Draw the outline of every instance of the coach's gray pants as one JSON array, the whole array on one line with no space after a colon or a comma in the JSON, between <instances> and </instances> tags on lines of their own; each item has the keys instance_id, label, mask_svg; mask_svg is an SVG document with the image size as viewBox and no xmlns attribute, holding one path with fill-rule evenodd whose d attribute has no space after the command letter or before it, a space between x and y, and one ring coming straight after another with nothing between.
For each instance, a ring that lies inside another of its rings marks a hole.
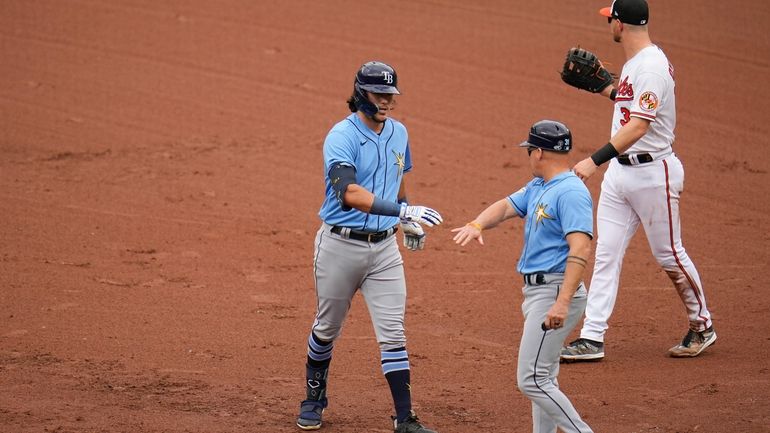
<instances>
[{"instance_id":1,"label":"coach's gray pants","mask_svg":"<svg viewBox=\"0 0 770 433\"><path fill-rule=\"evenodd\" d=\"M564 277L558 274L546 274L546 285L532 285L526 284L523 288L524 301L522 306L525 322L519 349L517 379L519 389L532 401L533 433L556 433L557 426L565 433L592 433L591 428L582 420L566 395L559 390L557 379L559 368L560 351L567 337L578 322L584 312L586 304L586 289L582 283L572 300L565 326L555 330L544 331L542 327L547 311L554 304Z\"/></svg>"},{"instance_id":2,"label":"coach's gray pants","mask_svg":"<svg viewBox=\"0 0 770 433\"><path fill-rule=\"evenodd\" d=\"M397 243L397 235L392 235L379 243L372 243L348 239L330 232L331 226L323 223L316 236L314 269L318 304L313 331L321 340L331 341L338 337L350 307L352 299L359 287L365 300L381 351L405 347L404 319L406 299L406 289L403 262Z\"/></svg>"}]
</instances>

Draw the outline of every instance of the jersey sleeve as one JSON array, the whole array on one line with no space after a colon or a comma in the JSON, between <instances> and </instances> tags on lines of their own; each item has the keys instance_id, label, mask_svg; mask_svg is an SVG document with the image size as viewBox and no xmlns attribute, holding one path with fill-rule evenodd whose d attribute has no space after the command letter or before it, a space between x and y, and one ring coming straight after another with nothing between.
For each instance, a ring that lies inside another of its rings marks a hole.
<instances>
[{"instance_id":1,"label":"jersey sleeve","mask_svg":"<svg viewBox=\"0 0 770 433\"><path fill-rule=\"evenodd\" d=\"M325 169L327 174L330 169L334 164L339 163L349 165L356 168L355 164L357 149L356 144L347 136L343 132L332 130L327 136L324 143L323 150Z\"/></svg>"},{"instance_id":2,"label":"jersey sleeve","mask_svg":"<svg viewBox=\"0 0 770 433\"><path fill-rule=\"evenodd\" d=\"M655 72L641 73L637 78L634 84L634 99L630 107L630 116L645 119L654 122L661 104L661 99L665 93L667 85L666 80Z\"/></svg>"},{"instance_id":3,"label":"jersey sleeve","mask_svg":"<svg viewBox=\"0 0 770 433\"><path fill-rule=\"evenodd\" d=\"M507 197L509 202L517 212L519 216L523 218L527 215L527 210L528 196L531 190L530 186L531 182Z\"/></svg>"},{"instance_id":4,"label":"jersey sleeve","mask_svg":"<svg viewBox=\"0 0 770 433\"><path fill-rule=\"evenodd\" d=\"M579 232L586 233L589 237L593 238L593 212L592 199L589 192L583 189L570 189L560 196L558 203L558 209L559 215L562 225L562 230L565 237L570 233Z\"/></svg>"},{"instance_id":5,"label":"jersey sleeve","mask_svg":"<svg viewBox=\"0 0 770 433\"><path fill-rule=\"evenodd\" d=\"M405 152L404 167L403 171L406 173L411 171L413 166L412 165L410 146L408 139L407 140Z\"/></svg>"},{"instance_id":6,"label":"jersey sleeve","mask_svg":"<svg viewBox=\"0 0 770 433\"><path fill-rule=\"evenodd\" d=\"M409 137L407 129L403 124L393 119L389 119L389 123L393 126L393 134L398 137L402 138L405 143L404 156L404 162L403 173L410 172L413 168L411 156L411 149Z\"/></svg>"}]
</instances>

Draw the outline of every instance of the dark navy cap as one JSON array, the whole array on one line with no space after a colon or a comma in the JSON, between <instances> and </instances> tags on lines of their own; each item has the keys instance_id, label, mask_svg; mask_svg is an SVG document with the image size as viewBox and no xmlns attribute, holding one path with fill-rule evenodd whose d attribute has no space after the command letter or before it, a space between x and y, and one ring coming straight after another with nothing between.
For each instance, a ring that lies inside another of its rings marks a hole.
<instances>
[{"instance_id":1,"label":"dark navy cap","mask_svg":"<svg viewBox=\"0 0 770 433\"><path fill-rule=\"evenodd\" d=\"M528 139L518 145L521 147L537 147L545 150L565 153L570 151L572 147L572 139L570 130L561 122L550 120L541 120L532 125Z\"/></svg>"},{"instance_id":2,"label":"dark navy cap","mask_svg":"<svg viewBox=\"0 0 770 433\"><path fill-rule=\"evenodd\" d=\"M611 6L603 8L599 12L600 14L607 17L617 19L622 22L633 25L646 25L649 20L649 10L647 0L614 0Z\"/></svg>"}]
</instances>

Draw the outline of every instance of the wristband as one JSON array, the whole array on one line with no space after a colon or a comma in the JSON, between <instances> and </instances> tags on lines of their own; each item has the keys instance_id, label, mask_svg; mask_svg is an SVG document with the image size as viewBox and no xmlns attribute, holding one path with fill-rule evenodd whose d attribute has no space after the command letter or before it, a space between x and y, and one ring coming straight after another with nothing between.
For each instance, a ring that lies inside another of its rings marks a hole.
<instances>
[{"instance_id":1,"label":"wristband","mask_svg":"<svg viewBox=\"0 0 770 433\"><path fill-rule=\"evenodd\" d=\"M617 100L616 99L617 93L617 89L615 88L613 88L609 96L609 98L613 101Z\"/></svg>"},{"instance_id":2,"label":"wristband","mask_svg":"<svg viewBox=\"0 0 770 433\"><path fill-rule=\"evenodd\" d=\"M475 221L473 221L466 224L468 226L470 226L476 229L480 232L483 231L482 225Z\"/></svg>"},{"instance_id":3,"label":"wristband","mask_svg":"<svg viewBox=\"0 0 770 433\"><path fill-rule=\"evenodd\" d=\"M369 212L371 214L386 216L393 216L398 217L400 214L401 206L397 203L389 201L386 201L376 196L375 196Z\"/></svg>"},{"instance_id":4,"label":"wristband","mask_svg":"<svg viewBox=\"0 0 770 433\"><path fill-rule=\"evenodd\" d=\"M597 167L619 155L619 154L610 141L607 144L598 150L590 157L594 163Z\"/></svg>"}]
</instances>

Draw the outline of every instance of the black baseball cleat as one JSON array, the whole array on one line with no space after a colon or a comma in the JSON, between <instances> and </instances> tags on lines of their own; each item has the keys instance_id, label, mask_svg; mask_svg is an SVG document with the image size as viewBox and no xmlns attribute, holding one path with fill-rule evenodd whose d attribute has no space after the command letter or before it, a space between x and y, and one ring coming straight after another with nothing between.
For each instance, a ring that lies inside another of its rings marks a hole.
<instances>
[{"instance_id":1,"label":"black baseball cleat","mask_svg":"<svg viewBox=\"0 0 770 433\"><path fill-rule=\"evenodd\" d=\"M429 429L425 427L420 423L418 418L415 414L414 411L410 411L410 415L402 422L397 422L396 418L392 417L394 424L394 433L437 433L436 431Z\"/></svg>"},{"instance_id":2,"label":"black baseball cleat","mask_svg":"<svg viewBox=\"0 0 770 433\"><path fill-rule=\"evenodd\" d=\"M306 400L301 403L300 412L296 423L299 428L303 430L315 430L320 429L322 422L322 414L327 405L327 399L324 399L320 401L312 400Z\"/></svg>"}]
</instances>

